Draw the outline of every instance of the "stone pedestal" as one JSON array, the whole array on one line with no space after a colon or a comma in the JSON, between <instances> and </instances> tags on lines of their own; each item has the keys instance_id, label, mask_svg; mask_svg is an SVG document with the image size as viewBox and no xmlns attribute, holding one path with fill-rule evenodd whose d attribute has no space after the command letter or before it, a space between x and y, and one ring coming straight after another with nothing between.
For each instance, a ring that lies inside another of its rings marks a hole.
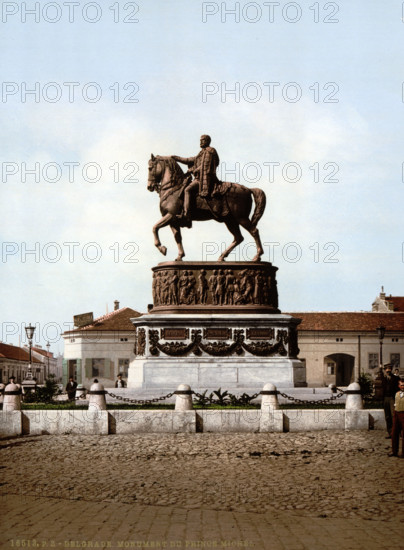
<instances>
[{"instance_id":1,"label":"stone pedestal","mask_svg":"<svg viewBox=\"0 0 404 550\"><path fill-rule=\"evenodd\" d=\"M305 366L298 359L297 332L296 328L300 321L279 312L276 276L277 268L268 262L164 262L153 268L153 306L148 314L132 320L136 331L135 360L130 364L127 387L147 389L166 389L171 392L180 384L189 384L193 390L215 390L219 388L230 390L245 389L260 391L265 383L270 383L283 387L306 386Z\"/></svg>"},{"instance_id":2,"label":"stone pedestal","mask_svg":"<svg viewBox=\"0 0 404 550\"><path fill-rule=\"evenodd\" d=\"M306 386L305 366L296 358L297 350L296 326L300 321L288 315L258 314L233 315L229 314L201 314L197 315L179 314L154 315L150 314L132 320L136 328L137 336L137 356L129 367L128 387L148 389L153 388L165 388L173 390L181 383L189 384L192 389L226 389L249 388L259 392L268 380L278 386L287 387Z\"/></svg>"}]
</instances>

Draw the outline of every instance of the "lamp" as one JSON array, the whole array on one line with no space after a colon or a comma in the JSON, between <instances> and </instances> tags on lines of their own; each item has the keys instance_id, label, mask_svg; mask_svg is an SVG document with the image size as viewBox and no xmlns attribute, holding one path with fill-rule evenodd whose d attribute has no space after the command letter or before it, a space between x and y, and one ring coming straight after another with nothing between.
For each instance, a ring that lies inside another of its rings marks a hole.
<instances>
[{"instance_id":1,"label":"lamp","mask_svg":"<svg viewBox=\"0 0 404 550\"><path fill-rule=\"evenodd\" d=\"M381 325L375 330L377 330L379 341L380 346L379 347L379 360L380 368L384 367L383 366L383 356L382 349L383 341L385 334L386 328L382 325Z\"/></svg>"},{"instance_id":2,"label":"lamp","mask_svg":"<svg viewBox=\"0 0 404 550\"><path fill-rule=\"evenodd\" d=\"M34 390L36 386L35 380L33 380L32 371L32 345L33 337L36 327L30 325L25 327L26 337L27 335L29 346L29 362L28 371L25 378L22 382L22 386L24 391L24 393L28 391Z\"/></svg>"},{"instance_id":3,"label":"lamp","mask_svg":"<svg viewBox=\"0 0 404 550\"><path fill-rule=\"evenodd\" d=\"M49 361L49 355L50 345L49 340L46 345L48 355L47 356L47 376L48 378L50 374Z\"/></svg>"}]
</instances>

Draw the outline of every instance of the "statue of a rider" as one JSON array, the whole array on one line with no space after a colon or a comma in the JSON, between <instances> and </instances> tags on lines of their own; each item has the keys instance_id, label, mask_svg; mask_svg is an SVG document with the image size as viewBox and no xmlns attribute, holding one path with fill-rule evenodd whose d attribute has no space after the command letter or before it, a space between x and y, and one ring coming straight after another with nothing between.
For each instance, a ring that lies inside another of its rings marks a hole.
<instances>
[{"instance_id":1,"label":"statue of a rider","mask_svg":"<svg viewBox=\"0 0 404 550\"><path fill-rule=\"evenodd\" d=\"M209 135L201 135L200 142L201 151L194 157L185 158L173 155L172 158L176 161L187 165L189 168L184 181L185 188L184 193L184 213L180 216L184 225L191 227L191 198L196 197L198 195L207 199L210 199L223 193L220 189L221 184L216 175L216 170L219 164L219 157L217 151L212 147L210 147L211 139ZM192 174L194 178L192 181Z\"/></svg>"}]
</instances>

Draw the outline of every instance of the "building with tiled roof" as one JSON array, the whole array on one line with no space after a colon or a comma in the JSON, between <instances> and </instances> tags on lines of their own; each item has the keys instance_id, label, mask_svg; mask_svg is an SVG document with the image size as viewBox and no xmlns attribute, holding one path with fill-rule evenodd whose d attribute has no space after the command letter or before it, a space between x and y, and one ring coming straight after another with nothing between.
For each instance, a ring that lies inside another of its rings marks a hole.
<instances>
[{"instance_id":1,"label":"building with tiled roof","mask_svg":"<svg viewBox=\"0 0 404 550\"><path fill-rule=\"evenodd\" d=\"M357 379L360 373L367 373L374 377L377 373L380 361L380 343L377 329L381 326L385 327L385 333L382 346L382 362L392 362L394 370L396 367L403 374L404 342L404 312L394 312L390 311L385 313L373 312L294 312L289 314L302 320L298 328L298 344L300 349L299 358L306 363L306 378L309 386L327 385L332 383L342 387Z\"/></svg>"},{"instance_id":2,"label":"building with tiled roof","mask_svg":"<svg viewBox=\"0 0 404 550\"><path fill-rule=\"evenodd\" d=\"M18 383L21 383L25 378L28 371L29 361L29 352L27 349L17 346L0 342L0 377L1 383L6 384L11 376L15 376ZM32 374L37 380L38 383L43 383L44 377L44 362L32 355L32 363L31 361Z\"/></svg>"},{"instance_id":3,"label":"building with tiled roof","mask_svg":"<svg viewBox=\"0 0 404 550\"><path fill-rule=\"evenodd\" d=\"M142 314L128 307L123 308L119 308L97 318L90 323L85 324L70 331L65 332L65 334L73 334L71 333L89 332L120 331L118 332L134 330L130 319L141 316Z\"/></svg>"},{"instance_id":4,"label":"building with tiled roof","mask_svg":"<svg viewBox=\"0 0 404 550\"><path fill-rule=\"evenodd\" d=\"M63 364L63 384L66 384L70 376L87 387L91 384L92 380L96 378L107 387L113 386L118 374L122 372L124 379L128 378L129 363L134 359L135 334L134 327L130 319L142 315L137 311L128 307L119 308L119 302L115 301L114 310L93 320L93 313L79 315L74 317L76 325L74 329L64 333L65 349Z\"/></svg>"},{"instance_id":5,"label":"building with tiled roof","mask_svg":"<svg viewBox=\"0 0 404 550\"><path fill-rule=\"evenodd\" d=\"M387 296L384 292L384 288L383 286L379 295L375 300L372 305L372 312L404 312L404 296Z\"/></svg>"},{"instance_id":6,"label":"building with tiled roof","mask_svg":"<svg viewBox=\"0 0 404 550\"><path fill-rule=\"evenodd\" d=\"M396 314L392 313L350 312L294 312L289 314L301 318L302 321L298 328L301 331L324 331L353 332L357 331L374 333L380 325L384 325L389 332L404 332L404 312Z\"/></svg>"}]
</instances>

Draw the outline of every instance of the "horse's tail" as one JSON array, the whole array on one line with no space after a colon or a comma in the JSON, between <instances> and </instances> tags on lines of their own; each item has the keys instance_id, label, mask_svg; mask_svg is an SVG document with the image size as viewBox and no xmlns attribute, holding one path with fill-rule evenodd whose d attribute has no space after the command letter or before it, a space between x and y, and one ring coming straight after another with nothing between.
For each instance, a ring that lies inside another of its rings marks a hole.
<instances>
[{"instance_id":1,"label":"horse's tail","mask_svg":"<svg viewBox=\"0 0 404 550\"><path fill-rule=\"evenodd\" d=\"M266 205L266 196L263 190L259 188L252 188L250 190L253 195L255 203L255 208L251 220L252 226L256 227L264 212Z\"/></svg>"}]
</instances>

